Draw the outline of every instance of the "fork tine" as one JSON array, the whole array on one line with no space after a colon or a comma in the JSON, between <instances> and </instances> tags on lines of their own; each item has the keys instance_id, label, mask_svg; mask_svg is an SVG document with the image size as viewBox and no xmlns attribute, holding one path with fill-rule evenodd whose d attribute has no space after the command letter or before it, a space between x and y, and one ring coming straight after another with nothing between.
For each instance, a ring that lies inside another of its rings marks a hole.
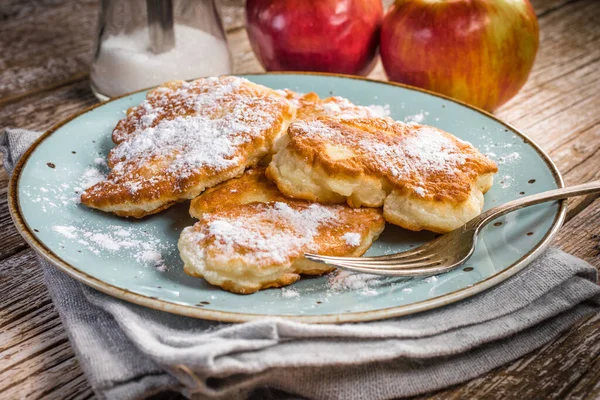
<instances>
[{"instance_id":1,"label":"fork tine","mask_svg":"<svg viewBox=\"0 0 600 400\"><path fill-rule=\"evenodd\" d=\"M378 261L386 261L397 260L405 258L422 253L426 249L422 249L425 245L416 248L416 249L394 254L378 256L364 257L340 257L332 256L320 255L309 253L305 253L305 257L306 257L314 261L320 261L329 260L333 261L343 259L343 260Z\"/></svg>"},{"instance_id":2,"label":"fork tine","mask_svg":"<svg viewBox=\"0 0 600 400\"><path fill-rule=\"evenodd\" d=\"M421 262L403 262L383 264L375 264L352 262L338 262L334 264L342 268L347 267L369 268L370 269L375 270L379 269L387 271L397 269L397 270L404 269L414 269L432 267L442 264L446 259L437 258L432 260L425 260Z\"/></svg>"},{"instance_id":3,"label":"fork tine","mask_svg":"<svg viewBox=\"0 0 600 400\"><path fill-rule=\"evenodd\" d=\"M342 263L359 264L367 266L375 266L392 264L401 263L403 264L414 263L421 261L428 261L437 255L434 253L420 253L415 255L406 257L396 258L392 258L385 260L366 260L360 257L354 258L345 258L341 257L336 260Z\"/></svg>"},{"instance_id":4,"label":"fork tine","mask_svg":"<svg viewBox=\"0 0 600 400\"><path fill-rule=\"evenodd\" d=\"M331 265L340 267L342 269L355 272L362 273L385 276L404 277L429 276L444 272L452 267L447 266L437 267L431 267L408 269L387 269L373 268L357 267L345 265L343 266L331 264Z\"/></svg>"},{"instance_id":5,"label":"fork tine","mask_svg":"<svg viewBox=\"0 0 600 400\"><path fill-rule=\"evenodd\" d=\"M407 270L413 270L421 268L430 268L442 264L446 259L436 258L432 260L424 260L420 262L413 262L400 260L384 263L365 262L358 258L352 258L346 259L342 257L335 259L323 259L318 256L312 256L307 254L305 257L310 260L345 269L359 269L364 272L376 271L374 270L389 271L398 270L402 269Z\"/></svg>"}]
</instances>

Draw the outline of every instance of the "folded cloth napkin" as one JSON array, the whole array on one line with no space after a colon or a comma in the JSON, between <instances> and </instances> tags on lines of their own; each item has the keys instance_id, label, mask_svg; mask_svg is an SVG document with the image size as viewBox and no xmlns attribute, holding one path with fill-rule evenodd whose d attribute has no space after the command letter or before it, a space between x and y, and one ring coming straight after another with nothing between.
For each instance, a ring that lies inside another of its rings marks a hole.
<instances>
[{"instance_id":1,"label":"folded cloth napkin","mask_svg":"<svg viewBox=\"0 0 600 400\"><path fill-rule=\"evenodd\" d=\"M600 289L596 284L596 270L586 262L551 248L520 273L484 293L442 308L404 317L374 322L337 325L312 325L274 319L238 324L221 323L178 316L130 304L103 294L77 282L40 258L46 284L83 369L98 397L102 399L133 399L146 397L166 389L177 391L194 398L228 399L247 398L292 398L296 396L319 399L383 399L414 395L446 387L475 377L540 347L586 315L597 312L600 306ZM6 130L0 137L0 150L4 155L6 169L11 172L15 162L39 133L20 130Z\"/></svg>"}]
</instances>

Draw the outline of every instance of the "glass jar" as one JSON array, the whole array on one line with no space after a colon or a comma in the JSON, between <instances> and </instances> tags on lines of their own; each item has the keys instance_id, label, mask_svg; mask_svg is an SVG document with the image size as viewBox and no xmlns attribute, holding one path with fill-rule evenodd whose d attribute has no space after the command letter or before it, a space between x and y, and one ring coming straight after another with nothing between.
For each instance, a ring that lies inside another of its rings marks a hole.
<instances>
[{"instance_id":1,"label":"glass jar","mask_svg":"<svg viewBox=\"0 0 600 400\"><path fill-rule=\"evenodd\" d=\"M232 70L232 62L221 20L213 0L102 0L96 50L90 73L92 90L101 101L127 93L154 86L170 80L187 80L200 77L230 74Z\"/></svg>"}]
</instances>

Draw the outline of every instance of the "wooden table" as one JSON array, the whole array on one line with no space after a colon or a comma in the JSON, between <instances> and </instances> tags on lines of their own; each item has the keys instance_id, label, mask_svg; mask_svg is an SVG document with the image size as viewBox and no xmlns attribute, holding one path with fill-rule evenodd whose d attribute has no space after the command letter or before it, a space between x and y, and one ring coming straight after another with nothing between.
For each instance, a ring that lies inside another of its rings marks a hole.
<instances>
[{"instance_id":1,"label":"wooden table","mask_svg":"<svg viewBox=\"0 0 600 400\"><path fill-rule=\"evenodd\" d=\"M600 0L533 0L541 30L541 45L534 68L528 82L519 95L498 111L497 115L532 137L549 153L558 166L568 184L576 184L600 178ZM0 127L19 127L43 131L72 114L97 102L89 88L88 75L99 5L97 0L65 0L43 1L4 0L0 5ZM0 398L86 399L94 396L79 367L61 323L48 295L32 251L12 226L7 205L7 173L0 168ZM600 314L582 321L542 348L518 360L461 385L421 397L438 399L459 398L524 399L600 398ZM576 199L570 203L567 221L553 244L600 267L600 199L596 196ZM237 73L256 72L262 70L250 49L244 27L242 0L222 1L222 9ZM370 77L386 79L379 65Z\"/></svg>"}]
</instances>

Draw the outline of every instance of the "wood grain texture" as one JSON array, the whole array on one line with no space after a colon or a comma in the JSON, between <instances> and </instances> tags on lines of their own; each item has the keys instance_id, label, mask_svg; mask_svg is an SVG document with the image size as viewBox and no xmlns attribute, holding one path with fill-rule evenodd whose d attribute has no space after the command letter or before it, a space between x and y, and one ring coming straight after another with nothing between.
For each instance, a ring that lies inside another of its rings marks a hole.
<instances>
[{"instance_id":1,"label":"wood grain texture","mask_svg":"<svg viewBox=\"0 0 600 400\"><path fill-rule=\"evenodd\" d=\"M4 169L0 169L0 251L0 260L17 252L24 249L27 245L21 236L17 232L13 224L9 214L7 196L8 191L7 187L8 179L8 175Z\"/></svg>"},{"instance_id":2,"label":"wood grain texture","mask_svg":"<svg viewBox=\"0 0 600 400\"><path fill-rule=\"evenodd\" d=\"M79 368L63 328L46 289L33 250L27 249L0 261L0 345L0 398L6 399L29 398L44 399L81 398L92 393Z\"/></svg>"},{"instance_id":3,"label":"wood grain texture","mask_svg":"<svg viewBox=\"0 0 600 400\"><path fill-rule=\"evenodd\" d=\"M568 182L572 184L600 178L600 124L598 111L600 102L600 2L592 0L532 0L540 20L541 47L528 83L518 95L498 111L497 115L533 137L555 160ZM11 126L43 130L74 113L96 103L86 78L93 43L98 0L6 0L0 3L0 127ZM93 394L80 369L46 290L34 256L11 224L6 202L7 174L0 169L0 313L0 398L73 399L92 398ZM467 383L419 398L424 399L488 398L493 399L584 399L600 397L600 317L596 316L580 323L543 348ZM570 202L571 219L560 232L555 244L600 268L600 208L600 200L589 199ZM243 0L220 0L221 11L227 31L236 73L259 72L262 68L251 51L244 27ZM380 62L370 77L386 79ZM385 0L386 6L393 0Z\"/></svg>"},{"instance_id":4,"label":"wood grain texture","mask_svg":"<svg viewBox=\"0 0 600 400\"><path fill-rule=\"evenodd\" d=\"M0 3L0 23L2 27L0 38L0 47L2 55L0 61L0 105L38 91L48 90L86 77L90 62L98 15L98 0L70 1L26 1L19 4L13 1Z\"/></svg>"}]
</instances>

